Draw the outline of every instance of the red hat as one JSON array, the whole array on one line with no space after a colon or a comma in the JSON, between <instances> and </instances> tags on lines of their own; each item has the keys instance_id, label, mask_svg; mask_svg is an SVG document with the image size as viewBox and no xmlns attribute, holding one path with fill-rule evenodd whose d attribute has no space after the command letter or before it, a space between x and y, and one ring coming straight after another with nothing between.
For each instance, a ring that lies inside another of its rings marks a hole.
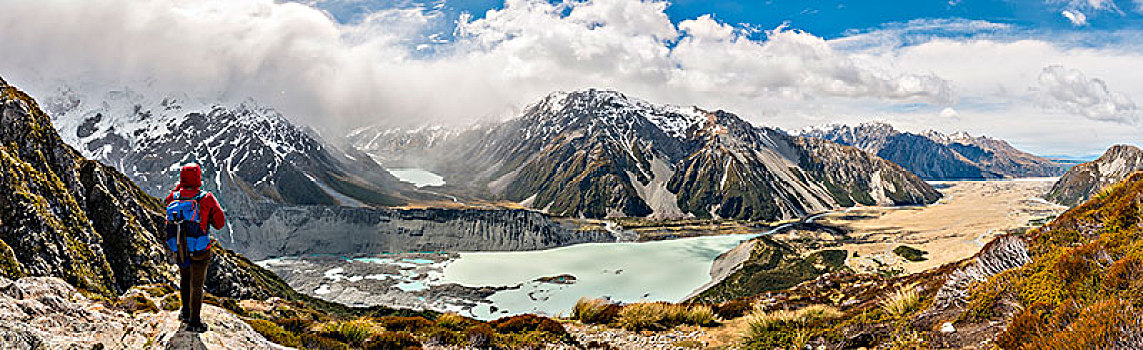
<instances>
[{"instance_id":1,"label":"red hat","mask_svg":"<svg viewBox=\"0 0 1143 350\"><path fill-rule=\"evenodd\" d=\"M190 163L183 166L180 171L180 180L179 187L192 187L197 188L202 186L202 171L200 166L196 163Z\"/></svg>"}]
</instances>

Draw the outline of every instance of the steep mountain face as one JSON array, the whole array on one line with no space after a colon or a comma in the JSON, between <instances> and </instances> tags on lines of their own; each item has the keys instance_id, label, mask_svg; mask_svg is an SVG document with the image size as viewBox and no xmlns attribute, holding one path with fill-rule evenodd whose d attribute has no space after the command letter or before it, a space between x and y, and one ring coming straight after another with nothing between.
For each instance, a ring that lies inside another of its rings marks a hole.
<instances>
[{"instance_id":1,"label":"steep mountain face","mask_svg":"<svg viewBox=\"0 0 1143 350\"><path fill-rule=\"evenodd\" d=\"M855 127L840 125L832 125L804 130L801 135L824 139L859 148L896 163L927 180L984 179L1057 176L1063 173L1064 167L1049 160L1017 150L1005 141L982 136L976 137L963 133L947 135L932 130L920 134L902 132L885 123L863 123Z\"/></svg>"},{"instance_id":2,"label":"steep mountain face","mask_svg":"<svg viewBox=\"0 0 1143 350\"><path fill-rule=\"evenodd\" d=\"M417 154L431 169L445 175L451 184L461 184L484 191L488 196L510 200L557 215L594 218L622 216L680 217L688 216L771 220L791 218L840 206L921 204L935 201L940 195L917 177L891 163L861 151L829 142L792 136L775 129L756 127L732 114L721 111L712 112L694 108L655 105L612 91L587 90L569 93L555 93L528 107L520 117L494 125L475 127L427 147L407 147L393 151ZM390 139L384 135L360 139ZM356 144L368 148L370 143Z\"/></svg>"},{"instance_id":3,"label":"steep mountain face","mask_svg":"<svg viewBox=\"0 0 1143 350\"><path fill-rule=\"evenodd\" d=\"M181 164L196 161L203 166L205 188L221 192L223 202L240 196L246 201L308 205L384 206L404 204L406 200L400 193L409 190L370 159L356 152L343 152L325 142L314 131L294 125L274 110L249 101L230 106L203 104L184 97L151 97L127 89L111 91L101 96L86 96L66 89L50 100L48 111L54 116L53 122L65 141L77 146L84 155L119 168L151 195L164 197L173 185L172 178Z\"/></svg>"},{"instance_id":4,"label":"steep mountain face","mask_svg":"<svg viewBox=\"0 0 1143 350\"><path fill-rule=\"evenodd\" d=\"M1087 200L1099 193L1109 186L1122 180L1133 172L1143 170L1143 150L1137 147L1129 145L1116 145L1111 148L1103 155L1094 161L1077 165L1068 170L1052 187L1044 199L1068 206L1074 206Z\"/></svg>"},{"instance_id":5,"label":"steep mountain face","mask_svg":"<svg viewBox=\"0 0 1143 350\"><path fill-rule=\"evenodd\" d=\"M152 283L177 283L175 268L165 261L166 255L158 237L163 221L160 201L148 195L115 169L85 158L63 141L52 126L49 118L29 96L0 80L0 275L5 277L44 276L58 277L81 289L105 295L116 295L134 285ZM232 252L219 249L211 267L215 272L208 281L207 290L220 296L235 297L269 297L289 288L284 282Z\"/></svg>"}]
</instances>

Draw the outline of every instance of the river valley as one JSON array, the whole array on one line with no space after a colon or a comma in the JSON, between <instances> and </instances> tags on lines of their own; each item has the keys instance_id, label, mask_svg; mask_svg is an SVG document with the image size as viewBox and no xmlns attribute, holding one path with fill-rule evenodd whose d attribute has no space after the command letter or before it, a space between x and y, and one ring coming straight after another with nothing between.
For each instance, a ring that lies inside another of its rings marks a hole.
<instances>
[{"instance_id":1,"label":"river valley","mask_svg":"<svg viewBox=\"0 0 1143 350\"><path fill-rule=\"evenodd\" d=\"M653 301L679 302L712 280L711 268L722 254L763 233L778 232L772 237L795 245L804 255L822 247L848 250L847 266L859 271L871 272L881 269L896 269L913 272L970 256L990 237L1027 225L1030 221L1059 214L1064 208L1042 202L1037 196L1051 184L1047 181L937 182L938 187L947 197L937 204L921 207L881 208L857 208L814 216L810 221L829 226L844 234L832 236L787 225L752 233L703 236L644 242L586 243L542 250L498 252L416 252L393 254L364 254L355 256L313 255L262 260L259 264L277 273L298 290L320 298L358 306L378 305L432 309L488 319L524 313L566 316L579 297L605 298L620 302ZM891 252L894 247L907 243L929 252L927 260L916 262L905 261Z\"/></svg>"}]
</instances>

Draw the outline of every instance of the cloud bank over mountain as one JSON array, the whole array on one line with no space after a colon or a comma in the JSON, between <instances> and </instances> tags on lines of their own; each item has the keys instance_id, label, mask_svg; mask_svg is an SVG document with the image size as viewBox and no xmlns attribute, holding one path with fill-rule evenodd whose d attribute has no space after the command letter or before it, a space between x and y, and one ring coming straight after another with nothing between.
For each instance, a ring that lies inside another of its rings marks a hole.
<instances>
[{"instance_id":1,"label":"cloud bank over mountain","mask_svg":"<svg viewBox=\"0 0 1143 350\"><path fill-rule=\"evenodd\" d=\"M529 102L552 91L598 87L618 89L660 102L729 109L757 123L792 128L832 121L892 120L906 128L966 129L991 135L1004 124L996 119L1036 119L1038 131L1053 133L1055 124L1079 121L1102 137L1120 138L1113 125L1135 115L1131 97L1143 93L1143 75L1115 67L1126 62L1139 62L1139 49L1070 46L1034 35L1014 39L1010 26L991 22L951 19L909 21L830 40L793 28L724 23L709 15L673 22L667 14L669 3L658 1L603 0L557 3L535 0L506 0L503 6L478 15L462 14L453 22L439 10L441 2L426 5L413 2L370 12L344 24L316 7L268 0L206 1L151 0L37 1L0 0L0 70L38 95L50 94L59 81L130 87L140 91L176 91L206 98L239 99L252 97L319 127L342 129L366 124L453 123L510 116ZM1056 65L1082 70L1108 88L1089 90L1097 102L1045 103L1044 92L1056 97L1049 86L1035 92L1027 87L1044 85L1040 69ZM1073 138L1055 150L1076 152L1086 140ZM1021 143L1021 135L999 135ZM957 118L948 118L947 108L955 108ZM957 38L942 38L943 33L957 33Z\"/></svg>"}]
</instances>

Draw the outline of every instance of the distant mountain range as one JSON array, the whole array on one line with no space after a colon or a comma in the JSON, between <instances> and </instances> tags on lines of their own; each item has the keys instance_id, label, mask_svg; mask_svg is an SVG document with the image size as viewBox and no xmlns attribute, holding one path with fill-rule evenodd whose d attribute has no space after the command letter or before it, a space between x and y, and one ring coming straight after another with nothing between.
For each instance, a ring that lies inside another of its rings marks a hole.
<instances>
[{"instance_id":1,"label":"distant mountain range","mask_svg":"<svg viewBox=\"0 0 1143 350\"><path fill-rule=\"evenodd\" d=\"M855 126L831 125L807 129L801 132L802 136L820 138L859 148L896 163L927 180L969 180L1032 177L1044 177L1059 176L1067 168L1063 165L1016 149L1005 141L982 136L977 137L961 132L948 135L931 130L920 134L900 131L886 123L872 122Z\"/></svg>"},{"instance_id":2,"label":"distant mountain range","mask_svg":"<svg viewBox=\"0 0 1143 350\"><path fill-rule=\"evenodd\" d=\"M46 99L53 123L65 141L76 146L87 157L116 166L150 195L164 197L177 181L179 165L194 161L204 167L204 188L215 193L228 213L229 225L215 236L227 246L255 259L284 255L343 254L363 252L447 250L522 250L547 248L576 243L614 240L614 236L606 232L573 230L534 212L442 209L422 210L395 210L389 208L410 203L452 202L451 198L424 191L398 180L367 155L351 147L340 149L311 129L293 124L278 112L251 100L236 104L203 103L183 96L152 96L125 89L83 94L65 88L56 96Z\"/></svg>"},{"instance_id":3,"label":"distant mountain range","mask_svg":"<svg viewBox=\"0 0 1143 350\"><path fill-rule=\"evenodd\" d=\"M556 215L593 218L624 216L727 218L767 220L787 219L834 208L857 205L901 205L931 203L941 195L918 177L896 165L858 149L815 138L794 136L777 129L754 126L731 113L697 108L655 105L614 91L586 90L567 93L554 93L529 106L519 117L500 123L447 132L435 127L415 130L362 129L350 135L356 147L394 162L420 164L445 176L449 183L488 197L512 201Z\"/></svg>"},{"instance_id":4,"label":"distant mountain range","mask_svg":"<svg viewBox=\"0 0 1143 350\"><path fill-rule=\"evenodd\" d=\"M1045 198L1049 200L1063 205L1072 206L1078 205L1104 190L1111 185L1121 181L1133 172L1138 171L1143 171L1143 150L1135 146L1129 145L1117 145L1112 147L1096 160L1074 166L1065 173L1053 186Z\"/></svg>"}]
</instances>

